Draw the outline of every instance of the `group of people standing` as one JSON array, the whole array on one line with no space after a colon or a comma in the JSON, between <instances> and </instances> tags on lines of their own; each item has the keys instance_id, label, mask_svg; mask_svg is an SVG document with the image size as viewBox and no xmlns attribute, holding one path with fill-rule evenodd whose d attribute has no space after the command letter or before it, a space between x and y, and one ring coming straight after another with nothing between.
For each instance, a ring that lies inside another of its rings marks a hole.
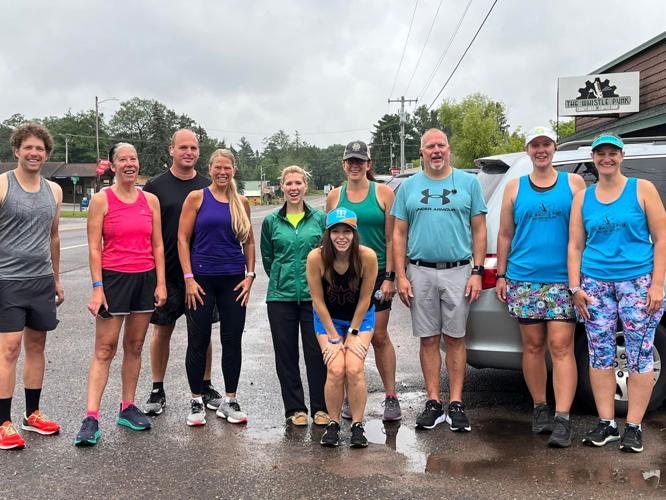
<instances>
[{"instance_id":1,"label":"group of people standing","mask_svg":"<svg viewBox=\"0 0 666 500\"><path fill-rule=\"evenodd\" d=\"M260 245L263 268L268 276L267 310L287 425L325 425L320 444L333 448L340 444L341 418L351 419L351 447L367 447L363 424L367 395L364 362L371 345L385 392L383 420L396 421L403 418L396 390L396 354L387 329L394 293L410 309L413 335L418 338L427 399L416 421L417 428L430 429L445 421L453 431L468 432L472 429L463 400L466 324L470 306L481 294L486 252L486 205L477 177L450 165L451 150L445 132L431 128L421 138L422 171L404 181L397 194L374 179L369 147L359 140L347 144L341 161L347 182L327 195L326 214L305 203L309 174L297 165L284 168L280 180L286 203L262 221ZM209 180L195 171L199 150L196 134L185 128L175 133L170 144L171 168L149 181L143 190L135 188L140 163L133 145L117 143L109 154L116 183L93 196L87 218L92 295L87 309L95 316L95 348L89 371L86 414L74 444L94 446L99 438L100 404L123 327L122 395L116 423L138 431L152 427L148 415L159 416L166 406L165 378L171 336L178 318L186 314L188 340L185 364L191 394L186 425L203 426L208 408L232 424L249 420L236 397L242 362L241 344L247 306L255 277L255 244L248 200L237 192L235 156L226 149L215 150L208 162ZM551 433L550 446L567 447L572 439L569 412L577 384L573 346L576 318L585 321L589 342L591 375L600 421L583 442L598 446L620 439L613 413L615 326L618 313L623 321L630 369L629 412L621 446L625 451L642 451L641 422L651 392L652 339L663 310L663 280L666 269L666 219L659 195L651 183L621 175L623 141L613 136L602 136L592 144L592 158L599 172L599 183L588 188L580 176L557 172L552 165L557 140L551 129L540 127L527 134L526 150L534 166L531 174L509 182L505 189L498 240L497 296L521 324L524 375L534 402L532 431ZM45 333L57 325L55 306L65 298L59 278L58 214L63 192L38 174L54 144L45 128L33 123L18 127L11 139L19 167L0 177L0 422L0 448L21 448L26 444L11 422L11 402L21 341L25 344L26 410L21 428L43 434L55 434L61 429L38 409L43 378ZM153 388L142 411L134 403L144 341L150 323L154 324L150 347ZM224 396L211 383L211 331L219 320ZM546 346L552 355L556 405L554 419L546 402ZM440 396L442 336L445 344L450 399L445 407ZM301 340L309 392L308 411L299 366Z\"/></svg>"}]
</instances>

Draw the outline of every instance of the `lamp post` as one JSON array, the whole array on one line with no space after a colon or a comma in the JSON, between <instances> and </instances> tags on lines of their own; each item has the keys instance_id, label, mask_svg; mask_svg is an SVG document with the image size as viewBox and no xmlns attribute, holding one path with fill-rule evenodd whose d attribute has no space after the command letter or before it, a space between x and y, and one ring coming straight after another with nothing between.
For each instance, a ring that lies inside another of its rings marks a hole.
<instances>
[{"instance_id":1,"label":"lamp post","mask_svg":"<svg viewBox=\"0 0 666 500\"><path fill-rule=\"evenodd\" d=\"M100 159L99 136L99 112L98 108L100 103L103 103L109 101L117 101L117 98L110 98L102 100L98 100L98 96L95 96L95 113L96 121L95 126L96 124L96 153L97 163L99 163Z\"/></svg>"}]
</instances>

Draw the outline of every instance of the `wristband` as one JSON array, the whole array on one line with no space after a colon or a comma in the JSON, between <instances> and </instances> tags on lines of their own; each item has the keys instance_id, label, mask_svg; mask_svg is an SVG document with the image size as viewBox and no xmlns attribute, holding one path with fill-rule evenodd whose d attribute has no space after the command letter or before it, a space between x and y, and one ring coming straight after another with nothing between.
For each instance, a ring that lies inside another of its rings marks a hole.
<instances>
[{"instance_id":1,"label":"wristband","mask_svg":"<svg viewBox=\"0 0 666 500\"><path fill-rule=\"evenodd\" d=\"M103 285L103 281L93 281L92 283L92 287L93 289L98 287L102 287Z\"/></svg>"},{"instance_id":2,"label":"wristband","mask_svg":"<svg viewBox=\"0 0 666 500\"><path fill-rule=\"evenodd\" d=\"M184 279L194 278L192 277L194 277L193 273L185 273L184 275Z\"/></svg>"},{"instance_id":3,"label":"wristband","mask_svg":"<svg viewBox=\"0 0 666 500\"><path fill-rule=\"evenodd\" d=\"M506 279L506 273L496 273L495 276L496 279Z\"/></svg>"},{"instance_id":4,"label":"wristband","mask_svg":"<svg viewBox=\"0 0 666 500\"><path fill-rule=\"evenodd\" d=\"M339 336L337 339L333 339L329 337L328 339L328 343L335 345L339 344L341 342L341 338Z\"/></svg>"},{"instance_id":5,"label":"wristband","mask_svg":"<svg viewBox=\"0 0 666 500\"><path fill-rule=\"evenodd\" d=\"M485 268L481 265L474 265L471 272L472 275L476 275L483 276Z\"/></svg>"},{"instance_id":6,"label":"wristband","mask_svg":"<svg viewBox=\"0 0 666 500\"><path fill-rule=\"evenodd\" d=\"M396 276L395 273L396 272L386 272L384 276L384 280L393 281L394 281Z\"/></svg>"}]
</instances>

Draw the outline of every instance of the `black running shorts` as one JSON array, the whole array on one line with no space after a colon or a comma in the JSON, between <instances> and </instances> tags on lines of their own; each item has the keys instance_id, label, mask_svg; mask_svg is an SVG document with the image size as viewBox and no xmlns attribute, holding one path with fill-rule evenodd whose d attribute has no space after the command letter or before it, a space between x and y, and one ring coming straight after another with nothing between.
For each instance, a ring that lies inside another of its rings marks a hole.
<instances>
[{"instance_id":1,"label":"black running shorts","mask_svg":"<svg viewBox=\"0 0 666 500\"><path fill-rule=\"evenodd\" d=\"M108 306L109 313L113 315L128 315L132 313L146 313L155 311L155 300L154 296L156 285L156 271L153 269L148 271L135 273L129 273L106 270L102 270L104 292Z\"/></svg>"},{"instance_id":2,"label":"black running shorts","mask_svg":"<svg viewBox=\"0 0 666 500\"><path fill-rule=\"evenodd\" d=\"M38 278L19 280L0 280L0 333L21 332L26 327L39 331L50 331L55 329L58 324L56 313L55 281L53 276L47 276Z\"/></svg>"}]
</instances>

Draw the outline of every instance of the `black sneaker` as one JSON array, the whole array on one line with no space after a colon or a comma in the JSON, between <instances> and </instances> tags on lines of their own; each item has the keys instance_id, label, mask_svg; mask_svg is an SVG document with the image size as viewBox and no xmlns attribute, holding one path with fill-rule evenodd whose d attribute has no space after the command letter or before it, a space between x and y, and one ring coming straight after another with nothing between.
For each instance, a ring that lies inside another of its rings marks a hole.
<instances>
[{"instance_id":1,"label":"black sneaker","mask_svg":"<svg viewBox=\"0 0 666 500\"><path fill-rule=\"evenodd\" d=\"M446 416L443 410L442 403L435 400L428 400L425 405L425 410L416 418L416 427L419 428L431 429L446 420Z\"/></svg>"},{"instance_id":2,"label":"black sneaker","mask_svg":"<svg viewBox=\"0 0 666 500\"><path fill-rule=\"evenodd\" d=\"M161 414L166 405L166 401L165 392L159 389L153 389L144 407L143 412L147 415L152 415L156 416Z\"/></svg>"},{"instance_id":3,"label":"black sneaker","mask_svg":"<svg viewBox=\"0 0 666 500\"><path fill-rule=\"evenodd\" d=\"M82 422L81 428L75 439L75 446L92 446L96 444L101 435L97 419L91 416L87 416Z\"/></svg>"},{"instance_id":4,"label":"black sneaker","mask_svg":"<svg viewBox=\"0 0 666 500\"><path fill-rule=\"evenodd\" d=\"M465 407L463 403L456 401L452 401L449 405L446 420L450 425L450 429L455 432L471 432L471 425L468 418L465 413Z\"/></svg>"},{"instance_id":5,"label":"black sneaker","mask_svg":"<svg viewBox=\"0 0 666 500\"><path fill-rule=\"evenodd\" d=\"M151 424L150 421L143 412L138 409L135 405L131 404L124 410L121 409L116 420L117 424L127 427L133 430L140 431L146 430L151 428Z\"/></svg>"},{"instance_id":6,"label":"black sneaker","mask_svg":"<svg viewBox=\"0 0 666 500\"><path fill-rule=\"evenodd\" d=\"M552 433L548 441L548 446L556 448L565 448L571 446L572 442L572 434L571 423L569 420L559 416L554 417Z\"/></svg>"},{"instance_id":7,"label":"black sneaker","mask_svg":"<svg viewBox=\"0 0 666 500\"><path fill-rule=\"evenodd\" d=\"M206 407L211 410L217 410L220 406L223 400L222 395L211 385L204 389L204 393L202 395L203 402Z\"/></svg>"},{"instance_id":8,"label":"black sneaker","mask_svg":"<svg viewBox=\"0 0 666 500\"><path fill-rule=\"evenodd\" d=\"M595 446L600 447L605 445L608 443L620 440L619 430L615 427L612 427L608 421L599 420L596 427L587 434L583 440L583 444L590 446Z\"/></svg>"},{"instance_id":9,"label":"black sneaker","mask_svg":"<svg viewBox=\"0 0 666 500\"><path fill-rule=\"evenodd\" d=\"M364 448L368 446L368 441L364 434L364 430L363 426L361 422L354 422L351 427L351 433L350 448Z\"/></svg>"},{"instance_id":10,"label":"black sneaker","mask_svg":"<svg viewBox=\"0 0 666 500\"><path fill-rule=\"evenodd\" d=\"M340 437L340 426L338 422L332 420L326 427L321 439L320 444L326 447L336 447L339 445Z\"/></svg>"},{"instance_id":11,"label":"black sneaker","mask_svg":"<svg viewBox=\"0 0 666 500\"><path fill-rule=\"evenodd\" d=\"M640 428L634 425L625 425L624 432L621 439L620 450L627 452L639 453L643 451L642 438L642 432Z\"/></svg>"},{"instance_id":12,"label":"black sneaker","mask_svg":"<svg viewBox=\"0 0 666 500\"><path fill-rule=\"evenodd\" d=\"M533 408L532 423L532 432L536 434L546 434L552 432L553 426L551 421L550 408L547 404L541 404Z\"/></svg>"}]
</instances>

